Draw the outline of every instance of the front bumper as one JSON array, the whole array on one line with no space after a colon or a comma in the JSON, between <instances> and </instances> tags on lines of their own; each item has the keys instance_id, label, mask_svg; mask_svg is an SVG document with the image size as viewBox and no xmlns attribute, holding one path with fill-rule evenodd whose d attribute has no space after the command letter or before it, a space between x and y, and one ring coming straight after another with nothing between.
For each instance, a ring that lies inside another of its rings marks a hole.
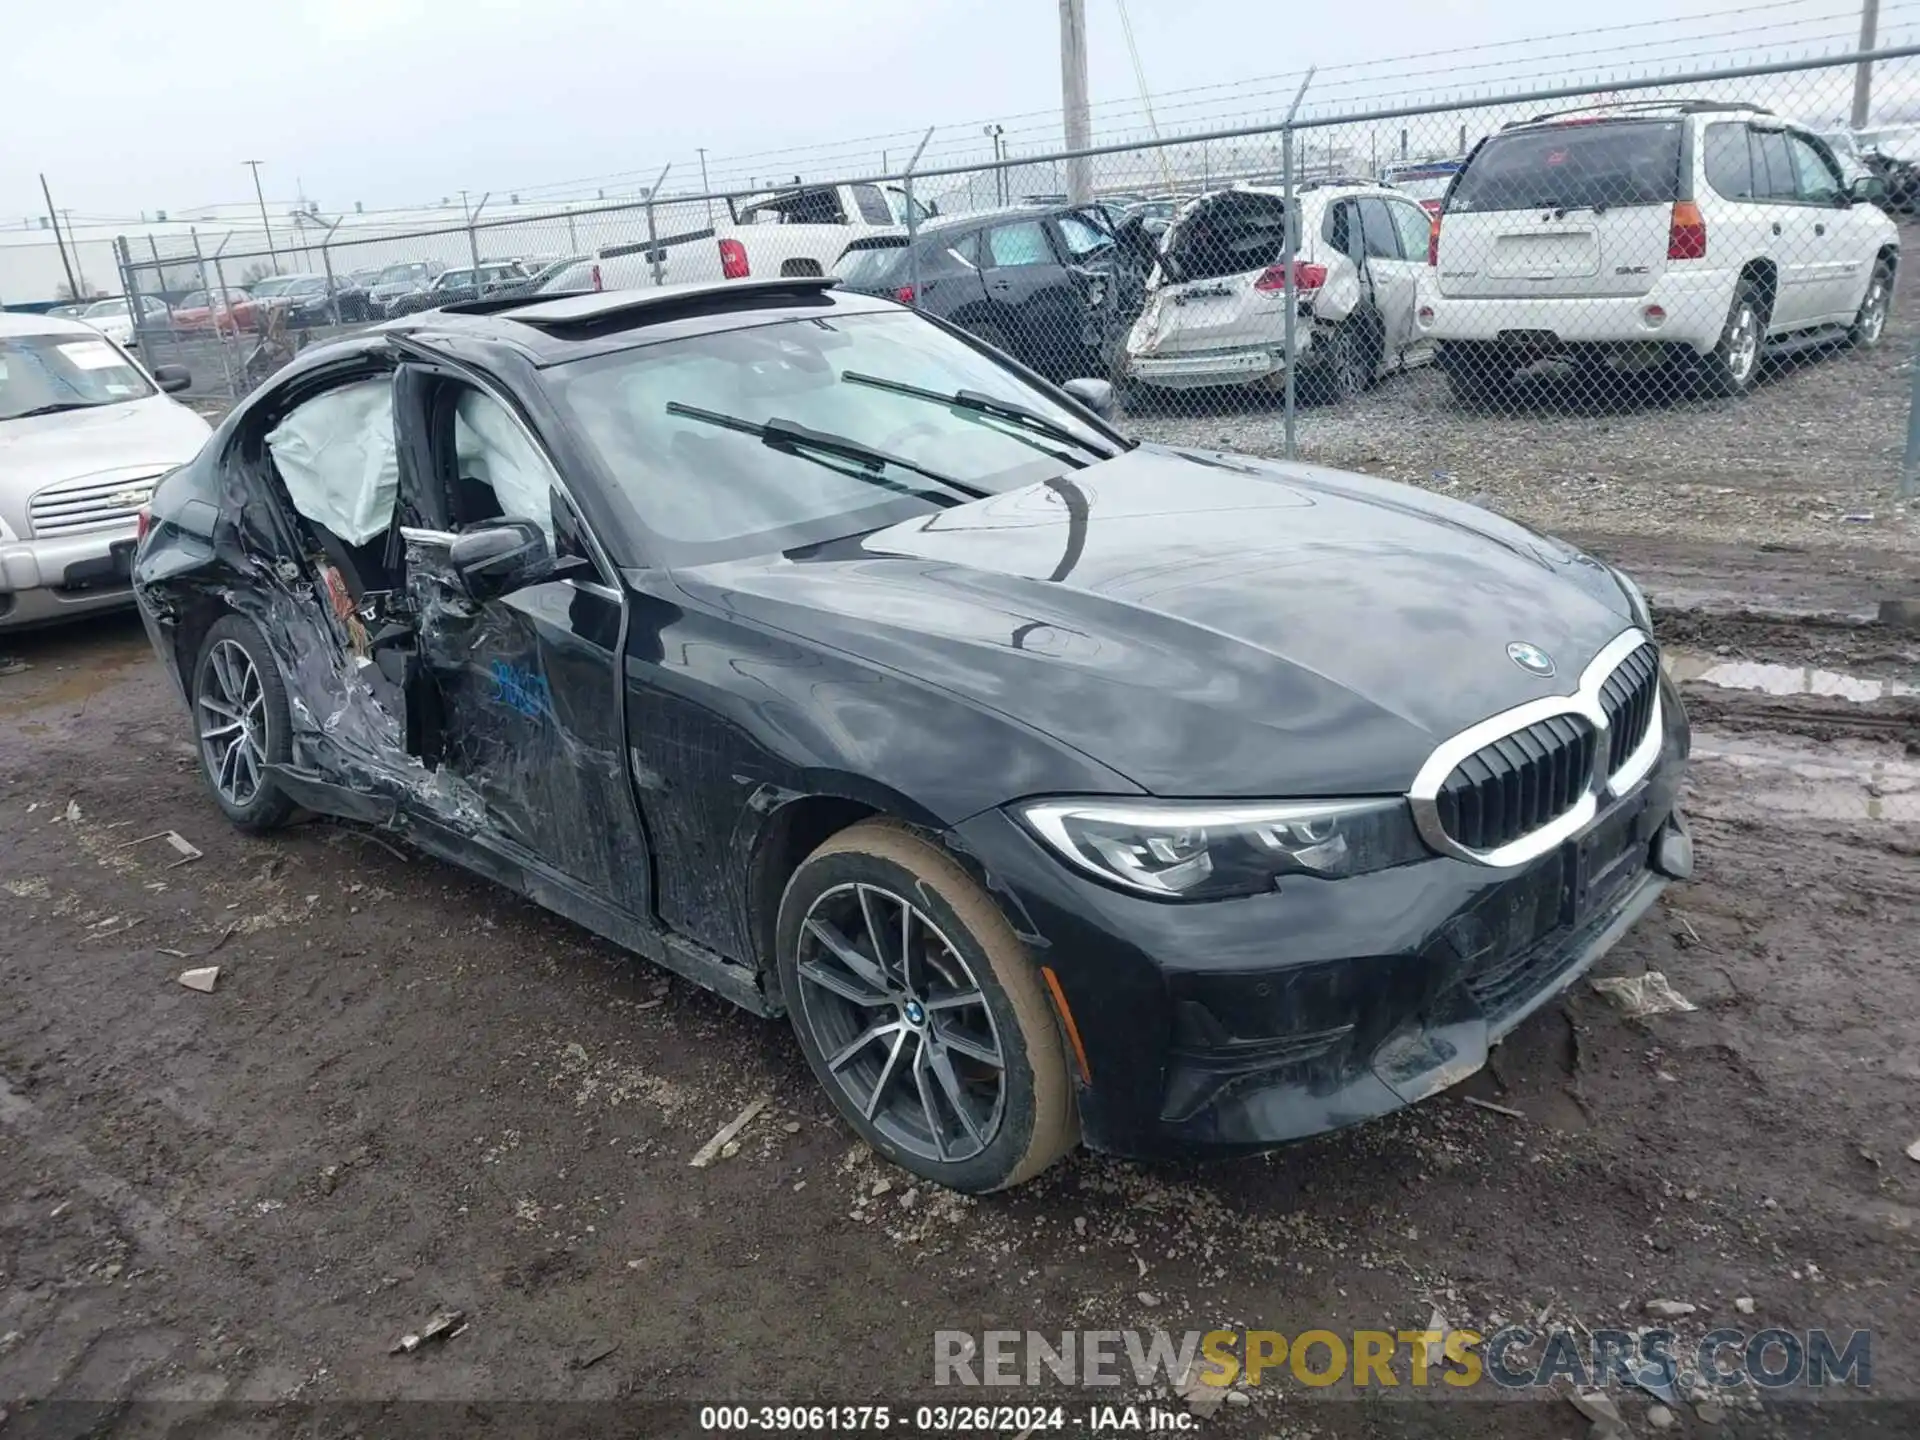
<instances>
[{"instance_id":1,"label":"front bumper","mask_svg":"<svg viewBox=\"0 0 1920 1440\"><path fill-rule=\"evenodd\" d=\"M1521 867L1503 870L1445 857L1342 881L1287 880L1274 892L1244 899L1180 905L1125 894L1074 873L1005 812L987 812L956 827L955 844L971 856L1031 953L1059 982L1087 1060L1079 1095L1083 1134L1094 1149L1140 1157L1212 1150L1259 1150L1391 1113L1457 1082L1484 1066L1490 1047L1584 972L1644 914L1670 879L1690 869L1690 841L1675 807L1688 740L1678 702L1669 705L1661 759L1646 779L1558 849Z\"/></svg>"},{"instance_id":2,"label":"front bumper","mask_svg":"<svg viewBox=\"0 0 1920 1440\"><path fill-rule=\"evenodd\" d=\"M0 631L33 627L125 607L132 601L129 579L136 529L130 525L47 539L0 541Z\"/></svg>"}]
</instances>

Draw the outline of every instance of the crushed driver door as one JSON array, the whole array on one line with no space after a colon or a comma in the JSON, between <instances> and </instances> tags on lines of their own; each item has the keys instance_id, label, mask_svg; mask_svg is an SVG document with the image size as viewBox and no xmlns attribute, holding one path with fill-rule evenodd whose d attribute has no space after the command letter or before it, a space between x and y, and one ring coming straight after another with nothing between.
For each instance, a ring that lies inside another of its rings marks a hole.
<instances>
[{"instance_id":1,"label":"crushed driver door","mask_svg":"<svg viewBox=\"0 0 1920 1440\"><path fill-rule=\"evenodd\" d=\"M520 415L496 394L462 378L410 363L398 376L395 411L402 483L437 492L421 512L445 516L446 528L405 530L405 588L417 639L416 708L431 718L418 738L422 759L435 768L435 817L518 860L545 866L635 919L649 916L651 862L626 768L619 655L625 608L616 573L584 526L544 448ZM497 593L477 592L453 567L453 544L463 534L500 526L503 521L532 522L521 529L544 543L543 558Z\"/></svg>"}]
</instances>

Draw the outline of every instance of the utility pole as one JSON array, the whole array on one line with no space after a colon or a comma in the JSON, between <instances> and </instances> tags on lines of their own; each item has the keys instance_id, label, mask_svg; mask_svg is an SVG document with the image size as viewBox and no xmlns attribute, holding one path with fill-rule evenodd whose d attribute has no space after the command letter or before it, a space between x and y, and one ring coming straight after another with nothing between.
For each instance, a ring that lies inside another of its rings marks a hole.
<instances>
[{"instance_id":1,"label":"utility pole","mask_svg":"<svg viewBox=\"0 0 1920 1440\"><path fill-rule=\"evenodd\" d=\"M259 176L259 168L262 162L256 159L241 162L252 170L256 193L273 271L278 274L278 260L273 238L270 221Z\"/></svg>"},{"instance_id":2,"label":"utility pole","mask_svg":"<svg viewBox=\"0 0 1920 1440\"><path fill-rule=\"evenodd\" d=\"M64 209L60 211L60 218L64 222L65 232L71 247L74 275L77 280L79 288L76 298L84 298L90 290L84 271L83 257L74 234L70 210Z\"/></svg>"},{"instance_id":3,"label":"utility pole","mask_svg":"<svg viewBox=\"0 0 1920 1440\"><path fill-rule=\"evenodd\" d=\"M1003 154L1001 137L1004 132L1004 127L996 122L984 126L983 133L992 142L994 159L994 179L997 204L1003 205L1007 204L1006 193L1007 189L1005 171L1001 163Z\"/></svg>"},{"instance_id":4,"label":"utility pole","mask_svg":"<svg viewBox=\"0 0 1920 1440\"><path fill-rule=\"evenodd\" d=\"M702 180L702 189L705 194L705 204L707 223L710 229L714 224L712 197L705 156L707 152L706 147L696 147L699 155Z\"/></svg>"},{"instance_id":5,"label":"utility pole","mask_svg":"<svg viewBox=\"0 0 1920 1440\"><path fill-rule=\"evenodd\" d=\"M40 179L47 206L49 223L53 229L67 278L70 295L75 300L81 299L72 262L60 230L58 213L54 208L45 176L41 172Z\"/></svg>"},{"instance_id":6,"label":"utility pole","mask_svg":"<svg viewBox=\"0 0 1920 1440\"><path fill-rule=\"evenodd\" d=\"M1084 0L1059 0L1064 134L1066 148L1073 152L1083 151L1091 145L1091 126L1088 90ZM1090 158L1077 156L1067 161L1067 188L1069 204L1077 206L1087 204L1091 198Z\"/></svg>"},{"instance_id":7,"label":"utility pole","mask_svg":"<svg viewBox=\"0 0 1920 1440\"><path fill-rule=\"evenodd\" d=\"M1868 121L1871 97L1872 77L1872 62L1863 60L1857 64L1851 115L1851 126L1856 130L1864 127ZM1859 49L1861 53L1872 52L1876 43L1879 0L1863 0Z\"/></svg>"}]
</instances>

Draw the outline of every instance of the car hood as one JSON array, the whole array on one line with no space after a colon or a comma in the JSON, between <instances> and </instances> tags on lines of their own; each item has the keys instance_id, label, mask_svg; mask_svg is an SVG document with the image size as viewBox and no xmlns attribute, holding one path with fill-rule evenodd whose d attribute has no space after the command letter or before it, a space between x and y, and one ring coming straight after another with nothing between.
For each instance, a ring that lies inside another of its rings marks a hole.
<instances>
[{"instance_id":1,"label":"car hood","mask_svg":"<svg viewBox=\"0 0 1920 1440\"><path fill-rule=\"evenodd\" d=\"M1479 508L1366 476L1224 455L1144 446L1097 466L808 552L681 571L681 584L738 613L916 677L1009 716L1099 761L1154 794L1205 797L1400 792L1438 741L1520 702L1573 690L1586 663L1633 622L1625 594L1600 562ZM1554 657L1556 675L1542 679L1508 658L1512 642L1529 642Z\"/></svg>"},{"instance_id":2,"label":"car hood","mask_svg":"<svg viewBox=\"0 0 1920 1440\"><path fill-rule=\"evenodd\" d=\"M125 470L129 478L155 474L192 460L212 431L201 416L161 394L146 399L0 423L0 512L19 531L30 496L51 483Z\"/></svg>"}]
</instances>

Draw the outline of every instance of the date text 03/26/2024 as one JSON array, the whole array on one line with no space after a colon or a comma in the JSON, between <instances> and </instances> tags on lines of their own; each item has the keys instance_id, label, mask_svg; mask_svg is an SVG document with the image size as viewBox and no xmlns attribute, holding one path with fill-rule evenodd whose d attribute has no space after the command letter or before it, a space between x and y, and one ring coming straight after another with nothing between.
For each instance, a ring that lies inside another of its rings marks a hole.
<instances>
[{"instance_id":1,"label":"date text 03/26/2024","mask_svg":"<svg viewBox=\"0 0 1920 1440\"><path fill-rule=\"evenodd\" d=\"M914 1406L726 1405L699 1407L699 1429L713 1433L818 1434L897 1431L912 1435L1076 1433L1093 1437L1135 1433L1197 1430L1199 1419L1189 1411L1145 1405L1099 1403L1079 1406L1048 1405L926 1404Z\"/></svg>"}]
</instances>

